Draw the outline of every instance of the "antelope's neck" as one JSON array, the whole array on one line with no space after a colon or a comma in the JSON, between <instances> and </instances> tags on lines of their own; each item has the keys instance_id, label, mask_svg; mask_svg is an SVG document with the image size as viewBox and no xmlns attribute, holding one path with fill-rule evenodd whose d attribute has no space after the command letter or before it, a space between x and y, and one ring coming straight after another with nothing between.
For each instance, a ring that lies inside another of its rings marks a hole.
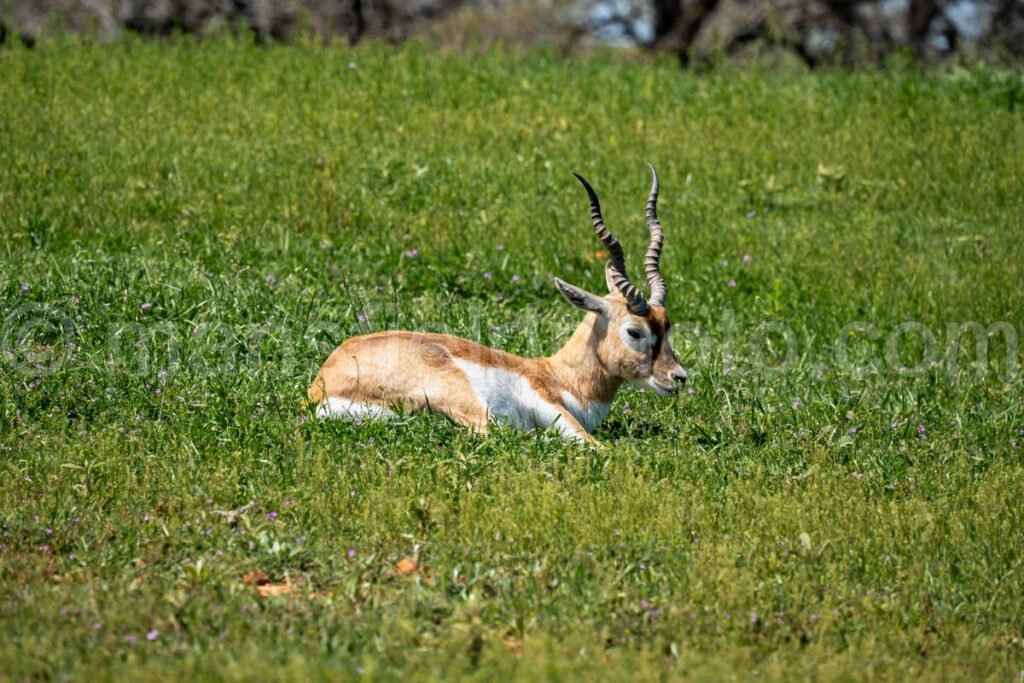
<instances>
[{"instance_id":1,"label":"antelope's neck","mask_svg":"<svg viewBox=\"0 0 1024 683\"><path fill-rule=\"evenodd\" d=\"M602 363L598 354L599 336L595 326L598 319L592 314L588 314L569 340L562 348L547 360L552 371L566 390L570 392L583 407L589 404L599 404L610 405L623 380L610 375Z\"/></svg>"}]
</instances>

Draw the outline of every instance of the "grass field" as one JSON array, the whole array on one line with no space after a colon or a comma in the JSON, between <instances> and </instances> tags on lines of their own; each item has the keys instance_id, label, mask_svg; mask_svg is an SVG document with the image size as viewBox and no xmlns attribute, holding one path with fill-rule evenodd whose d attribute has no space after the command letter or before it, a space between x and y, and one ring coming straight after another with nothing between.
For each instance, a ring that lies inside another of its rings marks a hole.
<instances>
[{"instance_id":1,"label":"grass field","mask_svg":"<svg viewBox=\"0 0 1024 683\"><path fill-rule=\"evenodd\" d=\"M441 56L416 48L253 47L227 42L128 43L106 46L57 44L35 51L0 49L0 631L0 678L151 679L630 679L1019 680L1024 676L1024 319L1024 78L979 66L926 75L904 65L884 74L736 72L725 68L698 75L603 55L570 59L542 53ZM303 422L299 405L318 364L347 335L389 328L443 330L523 354L552 353L581 318L557 295L551 274L600 292L604 278L576 169L593 181L636 274L645 245L646 160L661 172L666 275L677 350L693 390L670 400L624 389L598 435L603 451L504 429L484 438L437 415L412 415L392 425Z\"/></svg>"}]
</instances>

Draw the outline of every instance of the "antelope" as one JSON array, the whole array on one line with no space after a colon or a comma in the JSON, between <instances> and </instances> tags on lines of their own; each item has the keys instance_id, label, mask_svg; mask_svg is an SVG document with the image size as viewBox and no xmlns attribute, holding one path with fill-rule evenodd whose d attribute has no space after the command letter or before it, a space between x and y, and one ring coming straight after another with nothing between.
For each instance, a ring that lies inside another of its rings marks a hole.
<instances>
[{"instance_id":1,"label":"antelope","mask_svg":"<svg viewBox=\"0 0 1024 683\"><path fill-rule=\"evenodd\" d=\"M600 446L591 434L606 417L619 387L626 381L666 397L675 393L685 384L687 375L678 362L669 341L670 323L665 310L666 284L659 270L664 235L656 212L659 184L655 168L649 164L653 180L645 211L650 241L643 264L651 294L646 298L627 276L623 250L618 240L604 225L597 193L581 175L573 173L588 193L593 227L609 255L604 267L609 293L602 297L555 277L554 284L570 304L586 313L570 340L551 357L526 358L450 335L403 331L388 331L348 338L328 357L307 393L317 418L393 418L405 410L433 410L485 434L493 423L502 423L524 429L554 429L565 438Z\"/></svg>"}]
</instances>

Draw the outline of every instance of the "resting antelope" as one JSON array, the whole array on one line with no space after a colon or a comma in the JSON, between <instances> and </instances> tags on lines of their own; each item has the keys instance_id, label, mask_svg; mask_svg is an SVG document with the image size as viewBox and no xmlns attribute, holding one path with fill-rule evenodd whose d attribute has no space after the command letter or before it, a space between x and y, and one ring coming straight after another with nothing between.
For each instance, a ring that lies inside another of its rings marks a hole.
<instances>
[{"instance_id":1,"label":"resting antelope","mask_svg":"<svg viewBox=\"0 0 1024 683\"><path fill-rule=\"evenodd\" d=\"M650 240L644 263L651 296L646 297L628 280L622 246L604 224L597 195L585 178L574 173L589 195L593 227L610 255L604 267L609 294L602 298L555 277L554 283L568 302L587 313L567 344L548 358L524 358L449 335L399 331L388 331L346 339L327 359L307 393L318 417L379 418L393 417L399 409L431 409L486 434L492 421L529 429L553 427L565 437L598 445L591 433L607 415L618 388L626 381L666 396L676 392L686 382L686 373L677 361L668 339L670 324L665 311L666 284L658 269L664 235L656 213L659 183L652 165L652 185L645 209Z\"/></svg>"}]
</instances>

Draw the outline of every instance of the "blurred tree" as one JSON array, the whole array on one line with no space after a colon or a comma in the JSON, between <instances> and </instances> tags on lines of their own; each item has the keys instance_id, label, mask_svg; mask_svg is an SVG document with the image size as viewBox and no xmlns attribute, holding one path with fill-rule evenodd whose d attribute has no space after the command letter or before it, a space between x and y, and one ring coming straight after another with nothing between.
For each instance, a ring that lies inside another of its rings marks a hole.
<instances>
[{"instance_id":1,"label":"blurred tree","mask_svg":"<svg viewBox=\"0 0 1024 683\"><path fill-rule=\"evenodd\" d=\"M290 39L297 31L346 38L351 44L370 37L397 42L421 34L444 46L490 45L497 42L553 45L569 49L582 41L608 41L673 54L684 66L718 57L780 50L795 55L811 68L824 64L880 64L894 51L903 51L922 61L963 53L1024 59L1024 0L0 0L0 43L15 35L28 45L54 21L61 30L94 32L104 39L114 39L125 29L154 36L175 32L204 33L234 26L246 27L261 42Z\"/></svg>"},{"instance_id":2,"label":"blurred tree","mask_svg":"<svg viewBox=\"0 0 1024 683\"><path fill-rule=\"evenodd\" d=\"M880 63L896 50L905 50L918 59L932 59L954 54L966 48L975 53L997 53L1017 57L1024 55L1024 0L812 0L805 2L794 0L635 0L624 3L611 3L620 8L619 12L601 12L599 25L625 25L635 21L635 3L649 6L651 38L637 41L651 49L674 53L684 66L694 59L707 60L717 53L733 54L753 44L790 49L811 67L824 63L854 64L860 62Z\"/></svg>"}]
</instances>

